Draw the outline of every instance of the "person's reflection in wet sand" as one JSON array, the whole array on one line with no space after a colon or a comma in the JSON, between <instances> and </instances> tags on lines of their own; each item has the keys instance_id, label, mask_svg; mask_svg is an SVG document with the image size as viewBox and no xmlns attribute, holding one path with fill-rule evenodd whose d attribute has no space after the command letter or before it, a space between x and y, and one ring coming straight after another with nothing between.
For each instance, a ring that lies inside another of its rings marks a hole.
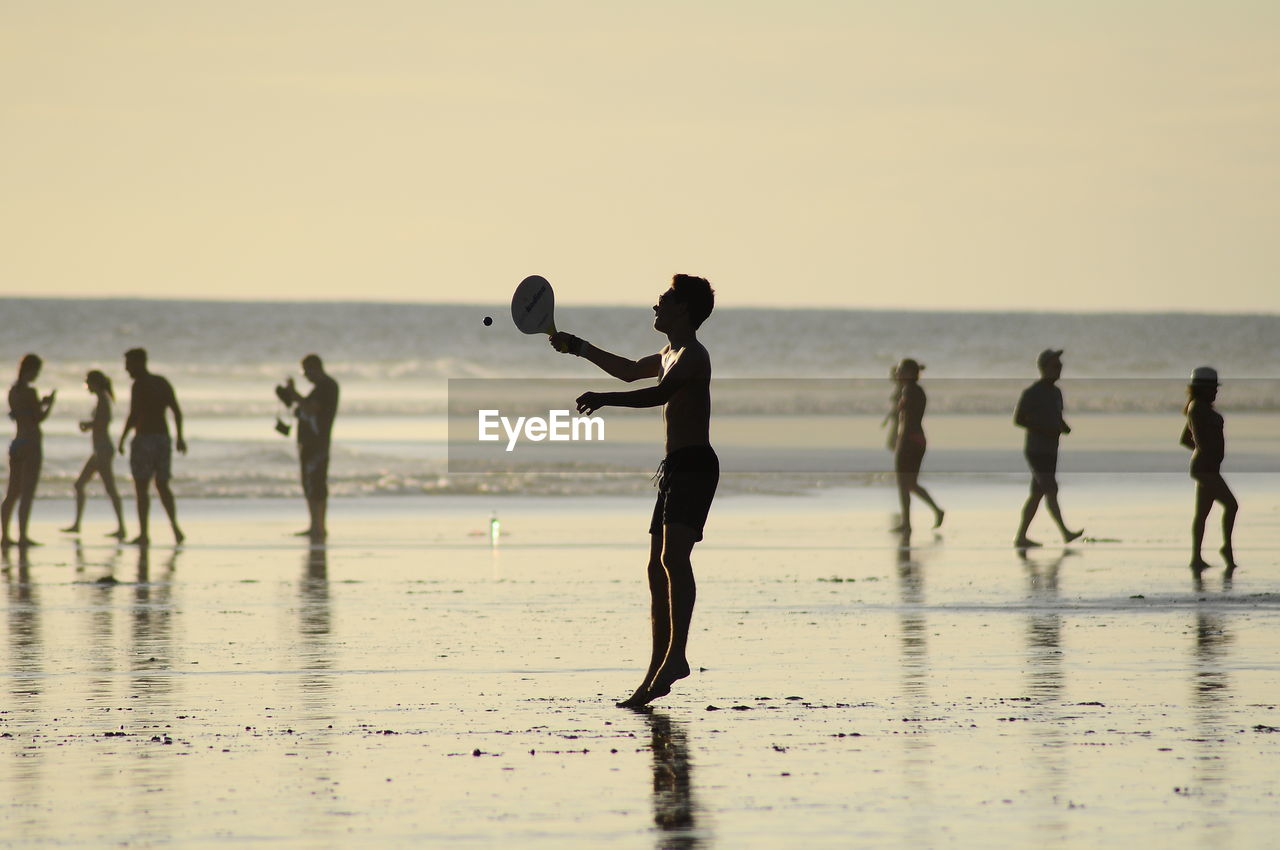
<instances>
[{"instance_id":1,"label":"person's reflection in wet sand","mask_svg":"<svg viewBox=\"0 0 1280 850\"><path fill-rule=\"evenodd\" d=\"M28 551L22 547L18 552L16 570L7 548L0 552L7 591L9 654L7 669L9 673L7 709L13 714L16 708L36 723L35 730L15 718L5 729L17 739L9 749L15 760L8 784L15 792L5 801L11 811L26 811L41 826L32 831L37 834L50 828L45 816L36 814L48 810L45 750L35 740L46 717L44 702L45 671L38 586L31 581Z\"/></svg>"},{"instance_id":2,"label":"person's reflection in wet sand","mask_svg":"<svg viewBox=\"0 0 1280 850\"><path fill-rule=\"evenodd\" d=\"M304 700L315 703L309 706L313 713L321 708L327 712L330 706L328 695L334 685L330 672L333 666L332 649L330 641L332 622L330 591L328 576L328 553L326 547L318 545L308 549L304 562L304 574L299 584L300 607L299 632L299 650L303 673L300 683Z\"/></svg>"},{"instance_id":3,"label":"person's reflection in wet sand","mask_svg":"<svg viewBox=\"0 0 1280 850\"><path fill-rule=\"evenodd\" d=\"M1227 616L1215 610L1199 609L1195 615L1191 663L1191 691L1190 706L1196 733L1191 739L1196 756L1190 760L1191 776L1189 794L1205 794L1210 812L1216 810L1230 787L1228 780L1230 747L1225 747L1223 739L1238 728L1234 723L1227 725L1233 714L1229 656L1234 637L1227 627ZM1207 812L1202 826L1207 833L1205 846L1232 847L1230 818Z\"/></svg>"},{"instance_id":4,"label":"person's reflection in wet sand","mask_svg":"<svg viewBox=\"0 0 1280 850\"><path fill-rule=\"evenodd\" d=\"M133 586L132 619L132 666L134 674L132 681L136 696L155 699L165 697L173 687L173 656L175 648L173 637L174 608L172 602L172 579L180 549L175 547L166 559L162 573L153 580L150 561L150 548L145 546L138 549L136 581Z\"/></svg>"},{"instance_id":5,"label":"person's reflection in wet sand","mask_svg":"<svg viewBox=\"0 0 1280 850\"><path fill-rule=\"evenodd\" d=\"M653 814L658 833L655 847L659 850L693 850L704 846L704 836L698 828L699 807L693 793L692 762L689 754L687 730L684 724L674 721L664 713L645 708L636 708L637 713L643 714L650 731L653 763Z\"/></svg>"},{"instance_id":6,"label":"person's reflection in wet sand","mask_svg":"<svg viewBox=\"0 0 1280 850\"><path fill-rule=\"evenodd\" d=\"M901 603L905 606L900 614L901 644L901 662L904 694L909 697L922 700L928 698L928 651L926 618L919 607L924 601L924 577L921 565L912 558L912 549L899 547L896 551L896 569Z\"/></svg>"},{"instance_id":7,"label":"person's reflection in wet sand","mask_svg":"<svg viewBox=\"0 0 1280 850\"><path fill-rule=\"evenodd\" d=\"M1076 553L1066 549L1052 558L1033 558L1024 550L1017 551L1026 572L1027 582L1026 665L1028 708L1035 722L1026 725L1031 734L1028 745L1038 781L1035 786L1038 797L1044 800L1059 799L1067 792L1068 762L1064 755L1069 742L1063 732L1065 711L1063 703L1065 685L1059 588L1060 567L1065 560ZM1035 822L1036 831L1043 836L1039 843L1050 844L1062 841L1068 830L1068 824L1057 808L1051 808Z\"/></svg>"},{"instance_id":8,"label":"person's reflection in wet sand","mask_svg":"<svg viewBox=\"0 0 1280 850\"><path fill-rule=\"evenodd\" d=\"M111 547L109 554L105 560L99 561L91 560L90 555L95 550L85 547L79 537L73 541L74 550L75 568L78 580L82 580L88 568L92 566L102 566L106 568L106 572L96 582L101 583L113 583L117 566L123 550L120 546Z\"/></svg>"},{"instance_id":9,"label":"person's reflection in wet sand","mask_svg":"<svg viewBox=\"0 0 1280 850\"><path fill-rule=\"evenodd\" d=\"M918 558L920 551L911 549L905 544L895 551L895 567L901 607L899 614L900 634L899 640L902 701L902 716L916 719L934 716L938 708L930 699L929 629L925 609L925 576L923 564ZM918 816L906 823L905 841L910 846L927 846L936 826L933 814L934 790L932 780L935 742L930 734L929 724L917 721L904 726L901 732L903 782L917 805Z\"/></svg>"}]
</instances>

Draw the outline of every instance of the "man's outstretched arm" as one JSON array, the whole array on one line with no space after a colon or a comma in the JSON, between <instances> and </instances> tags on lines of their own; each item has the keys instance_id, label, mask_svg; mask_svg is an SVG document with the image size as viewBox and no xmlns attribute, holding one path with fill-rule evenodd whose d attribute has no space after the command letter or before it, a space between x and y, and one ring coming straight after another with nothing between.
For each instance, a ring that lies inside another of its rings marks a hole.
<instances>
[{"instance_id":1,"label":"man's outstretched arm","mask_svg":"<svg viewBox=\"0 0 1280 850\"><path fill-rule=\"evenodd\" d=\"M660 354L653 354L638 360L632 360L601 349L574 335L561 332L552 335L550 339L552 347L561 352L573 354L589 361L613 377L628 382L661 375L662 366Z\"/></svg>"},{"instance_id":2,"label":"man's outstretched arm","mask_svg":"<svg viewBox=\"0 0 1280 850\"><path fill-rule=\"evenodd\" d=\"M638 408L658 407L665 404L686 384L701 377L706 378L710 372L700 368L693 357L681 357L667 372L656 386L625 392L595 393L591 392L585 393L576 400L578 413L589 414L599 408L607 406Z\"/></svg>"}]
</instances>

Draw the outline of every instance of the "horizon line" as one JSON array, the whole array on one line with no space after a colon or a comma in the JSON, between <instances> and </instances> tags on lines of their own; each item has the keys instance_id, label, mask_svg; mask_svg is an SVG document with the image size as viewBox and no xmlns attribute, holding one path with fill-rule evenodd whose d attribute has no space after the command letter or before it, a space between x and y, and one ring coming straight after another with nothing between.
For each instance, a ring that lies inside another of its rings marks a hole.
<instances>
[{"instance_id":1,"label":"horizon line","mask_svg":"<svg viewBox=\"0 0 1280 850\"><path fill-rule=\"evenodd\" d=\"M1116 308L1098 309L1008 308L943 307L931 308L884 306L857 306L834 304L781 305L775 304L746 303L738 305L718 305L722 311L778 310L783 311L830 311L876 313L920 313L1005 314L1100 315L1115 314L1141 316L1195 315L1280 318L1280 311L1239 310L1225 309L1219 310ZM174 303L193 304L303 304L332 305L357 304L399 306L403 305L466 307L493 309L493 304L479 301L429 301L405 299L311 298L306 299L265 297L261 298L198 296L185 297L177 296L158 297L139 295L64 295L0 294L0 301L77 301ZM607 302L580 303L579 308L605 308L636 309L635 303Z\"/></svg>"}]
</instances>

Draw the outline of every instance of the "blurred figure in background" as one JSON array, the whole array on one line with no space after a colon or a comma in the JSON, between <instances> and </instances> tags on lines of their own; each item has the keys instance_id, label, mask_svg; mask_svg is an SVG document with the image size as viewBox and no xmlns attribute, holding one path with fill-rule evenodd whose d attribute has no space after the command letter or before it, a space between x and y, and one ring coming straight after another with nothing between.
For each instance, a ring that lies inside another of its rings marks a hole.
<instances>
[{"instance_id":1,"label":"blurred figure in background","mask_svg":"<svg viewBox=\"0 0 1280 850\"><path fill-rule=\"evenodd\" d=\"M1221 552L1224 557L1228 575L1237 568L1233 554L1232 535L1239 504L1221 475L1220 467L1225 455L1224 420L1213 406L1220 386L1216 370L1206 365L1194 369L1187 392L1189 397L1183 412L1188 419L1181 436L1181 444L1192 450L1190 474L1196 484L1195 507L1192 528L1192 550L1191 569L1198 574L1211 566L1200 556L1206 521L1214 501L1223 506L1222 522L1223 542Z\"/></svg>"},{"instance_id":2,"label":"blurred figure in background","mask_svg":"<svg viewBox=\"0 0 1280 850\"><path fill-rule=\"evenodd\" d=\"M86 488L95 473L99 474L117 517L118 526L116 531L108 535L123 540L126 536L122 504L115 482L113 468L115 449L109 432L114 394L111 380L100 370L91 370L86 377L86 387L97 399L92 418L79 423L81 432L91 432L92 452L74 485L76 503L74 523L63 530L69 533L79 533L86 499Z\"/></svg>"}]
</instances>

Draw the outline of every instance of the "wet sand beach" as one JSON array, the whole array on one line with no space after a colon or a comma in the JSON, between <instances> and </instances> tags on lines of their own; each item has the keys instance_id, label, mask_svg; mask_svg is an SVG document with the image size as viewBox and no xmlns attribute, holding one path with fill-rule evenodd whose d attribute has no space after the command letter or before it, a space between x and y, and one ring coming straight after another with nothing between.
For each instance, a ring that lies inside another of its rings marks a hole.
<instances>
[{"instance_id":1,"label":"wet sand beach","mask_svg":"<svg viewBox=\"0 0 1280 850\"><path fill-rule=\"evenodd\" d=\"M331 511L331 545L314 549L287 535L304 524L301 504L283 500L186 500L180 507L190 545L142 552L106 541L105 505L91 504L82 547L54 531L70 504L41 500L31 529L45 547L7 554L0 691L0 825L6 846L266 846L761 847L1267 847L1273 843L1280 749L1280 591L1280 489L1274 476L1236 475L1238 572L1228 582L1217 568L1196 584L1186 566L1191 483L1181 476L1136 476L1121 482L1096 475L1064 479L1063 510L1094 539L1062 549L1041 517L1031 534L1047 545L1021 559L1009 546L1025 486L1019 481L928 480L949 514L940 533L919 530L910 550L895 545L888 485L794 497L730 496L718 502L694 561L700 588L689 655L696 672L646 713L613 707L637 684L648 650L643 572L650 498L409 497L337 500ZM495 549L484 534L495 509L505 532ZM1215 513L1205 552L1218 545Z\"/></svg>"}]
</instances>

